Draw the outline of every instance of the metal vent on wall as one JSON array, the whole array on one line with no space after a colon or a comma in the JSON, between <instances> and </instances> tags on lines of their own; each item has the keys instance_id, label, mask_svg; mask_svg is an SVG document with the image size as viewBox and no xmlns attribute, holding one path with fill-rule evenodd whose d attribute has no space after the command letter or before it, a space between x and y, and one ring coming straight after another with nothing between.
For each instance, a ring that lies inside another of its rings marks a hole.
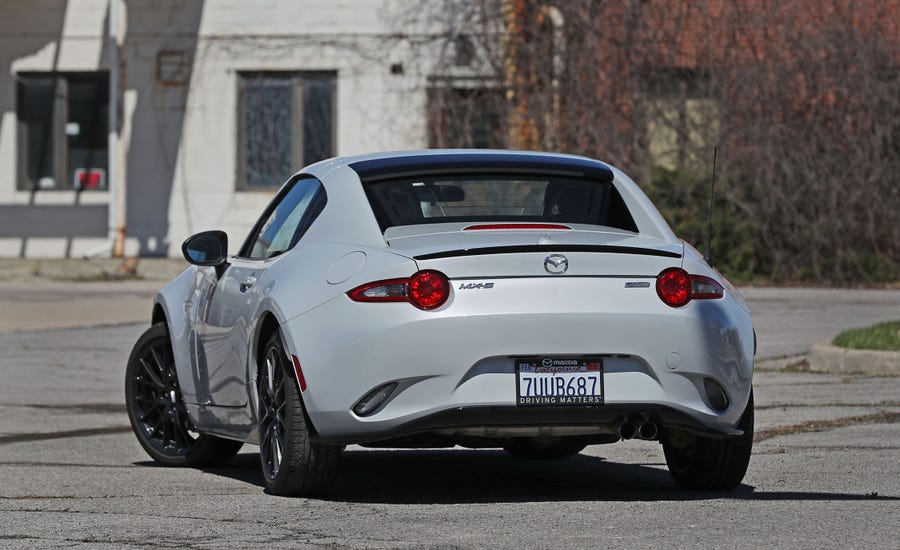
<instances>
[{"instance_id":1,"label":"metal vent on wall","mask_svg":"<svg viewBox=\"0 0 900 550\"><path fill-rule=\"evenodd\" d=\"M191 59L189 54L184 51L162 51L157 54L157 81L164 85L179 86L187 84L190 77L191 67Z\"/></svg>"}]
</instances>

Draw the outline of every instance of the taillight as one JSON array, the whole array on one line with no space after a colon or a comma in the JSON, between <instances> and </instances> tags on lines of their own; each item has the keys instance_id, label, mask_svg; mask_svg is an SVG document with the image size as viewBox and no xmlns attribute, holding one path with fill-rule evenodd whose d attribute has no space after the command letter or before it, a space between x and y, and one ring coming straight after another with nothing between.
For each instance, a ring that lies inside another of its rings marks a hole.
<instances>
[{"instance_id":1,"label":"taillight","mask_svg":"<svg viewBox=\"0 0 900 550\"><path fill-rule=\"evenodd\" d=\"M349 298L358 302L408 302L417 307L424 310L429 310L437 308L444 304L449 297L450 291L449 281L445 275L437 271L431 270L424 270L416 273L408 278L394 279L378 281L359 286L347 293Z\"/></svg>"},{"instance_id":2,"label":"taillight","mask_svg":"<svg viewBox=\"0 0 900 550\"><path fill-rule=\"evenodd\" d=\"M420 309L427 310L436 308L444 304L449 297L450 287L447 277L438 271L426 270L418 272L411 277L408 284L408 294L411 303Z\"/></svg>"},{"instance_id":3,"label":"taillight","mask_svg":"<svg viewBox=\"0 0 900 550\"><path fill-rule=\"evenodd\" d=\"M674 307L679 307L685 305L690 299L691 284L689 274L681 269L673 268L665 270L658 275L656 285L657 292L662 301L668 305Z\"/></svg>"},{"instance_id":4,"label":"taillight","mask_svg":"<svg viewBox=\"0 0 900 550\"><path fill-rule=\"evenodd\" d=\"M657 293L662 301L672 307L680 307L686 305L691 299L713 299L722 298L724 294L724 289L719 283L708 277L697 275L692 275L679 268L671 268L663 271L658 275L656 285Z\"/></svg>"},{"instance_id":5,"label":"taillight","mask_svg":"<svg viewBox=\"0 0 900 550\"><path fill-rule=\"evenodd\" d=\"M722 298L724 294L724 288L716 281L707 277L696 275L691 275L691 299L715 299Z\"/></svg>"},{"instance_id":6,"label":"taillight","mask_svg":"<svg viewBox=\"0 0 900 550\"><path fill-rule=\"evenodd\" d=\"M395 279L378 281L362 285L348 292L348 295L352 300L360 302L403 302L408 301L407 290L408 279L404 278L400 279Z\"/></svg>"}]
</instances>

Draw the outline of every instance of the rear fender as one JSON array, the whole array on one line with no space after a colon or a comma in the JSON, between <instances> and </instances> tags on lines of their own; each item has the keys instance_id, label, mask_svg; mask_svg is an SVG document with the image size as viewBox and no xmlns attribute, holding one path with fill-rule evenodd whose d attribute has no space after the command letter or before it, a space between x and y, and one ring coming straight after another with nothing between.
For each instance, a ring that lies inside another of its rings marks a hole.
<instances>
[{"instance_id":1,"label":"rear fender","mask_svg":"<svg viewBox=\"0 0 900 550\"><path fill-rule=\"evenodd\" d=\"M315 310L337 300L348 300L346 293L363 284L380 280L408 277L414 274L418 269L415 261L387 250L370 248L349 244L340 247L334 242L328 247L321 246L309 247L314 254L315 262L303 261L309 256L297 254L299 247L284 259L292 262L280 261L266 272L267 287L263 291L265 298L261 300L254 318L255 328L247 369L248 392L254 404L257 400L255 393L257 374L256 357L262 344L260 331L265 314L273 314L281 326L301 316L315 316ZM285 360L292 361L290 355L296 355L302 367L304 360L305 351L289 330L280 330L282 341L288 356ZM306 406L315 408L316 387L311 383L301 395ZM352 254L356 259L350 268L342 264L342 260ZM336 273L341 270L333 267L337 265L343 269L339 277ZM251 413L256 418L255 408Z\"/></svg>"}]
</instances>

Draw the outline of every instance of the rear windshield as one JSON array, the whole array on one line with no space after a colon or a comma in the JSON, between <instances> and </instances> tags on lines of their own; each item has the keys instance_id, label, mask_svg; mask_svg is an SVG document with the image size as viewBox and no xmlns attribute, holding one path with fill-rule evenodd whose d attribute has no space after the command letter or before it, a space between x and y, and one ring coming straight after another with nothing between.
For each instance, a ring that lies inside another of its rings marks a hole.
<instances>
[{"instance_id":1,"label":"rear windshield","mask_svg":"<svg viewBox=\"0 0 900 550\"><path fill-rule=\"evenodd\" d=\"M523 222L558 222L599 225L637 232L637 228L622 198L612 183L553 176L538 177L515 175L507 176L494 174L482 176L467 175L415 177L365 183L367 196L383 232L389 227L430 223L500 221Z\"/></svg>"}]
</instances>

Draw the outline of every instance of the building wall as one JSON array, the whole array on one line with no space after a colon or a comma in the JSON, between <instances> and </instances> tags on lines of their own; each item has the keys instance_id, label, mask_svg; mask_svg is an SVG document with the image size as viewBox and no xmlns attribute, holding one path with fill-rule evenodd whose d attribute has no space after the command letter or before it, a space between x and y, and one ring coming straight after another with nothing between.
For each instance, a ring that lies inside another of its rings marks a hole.
<instances>
[{"instance_id":1,"label":"building wall","mask_svg":"<svg viewBox=\"0 0 900 550\"><path fill-rule=\"evenodd\" d=\"M238 79L239 71L334 71L336 75L335 154L348 155L380 150L418 148L426 145L424 77L408 70L391 72L392 63L412 67L407 46L391 37L398 30L388 3L363 0L270 0L250 2L238 0L129 0L120 3L123 42L120 52L123 81L121 113L127 235L125 254L180 256L180 241L194 232L215 228L226 230L235 249L275 191L237 191ZM46 257L79 256L106 243L104 236L85 236L52 218L61 218L36 207L52 204L81 208L96 204L90 215L104 215L108 191L17 191L16 73L32 71L60 72L109 70L109 57L106 46L107 0L0 0L0 64L7 69L0 73L0 215L16 204L16 215L28 212L28 225L43 225L41 230L13 228L0 219L0 256ZM161 51L165 60L186 60L176 81L161 81L158 73Z\"/></svg>"},{"instance_id":2,"label":"building wall","mask_svg":"<svg viewBox=\"0 0 900 550\"><path fill-rule=\"evenodd\" d=\"M0 219L0 256L55 256L74 255L106 242L102 237L59 238L47 235L48 231L35 231L22 227L28 221L41 224L35 217L66 217L47 215L53 211L42 208L60 205L107 205L109 193L97 192L76 197L75 193L66 191L35 193L17 190L17 130L15 76L18 72L35 71L92 71L108 64L102 38L106 7L102 0L81 0L68 3L56 0L37 0L28 3L5 0L0 5L0 64L4 69L0 75L0 217L15 223L11 228ZM86 212L105 217L105 209L85 208ZM13 215L26 211L25 219ZM53 219L47 219L46 224L53 224Z\"/></svg>"}]
</instances>

